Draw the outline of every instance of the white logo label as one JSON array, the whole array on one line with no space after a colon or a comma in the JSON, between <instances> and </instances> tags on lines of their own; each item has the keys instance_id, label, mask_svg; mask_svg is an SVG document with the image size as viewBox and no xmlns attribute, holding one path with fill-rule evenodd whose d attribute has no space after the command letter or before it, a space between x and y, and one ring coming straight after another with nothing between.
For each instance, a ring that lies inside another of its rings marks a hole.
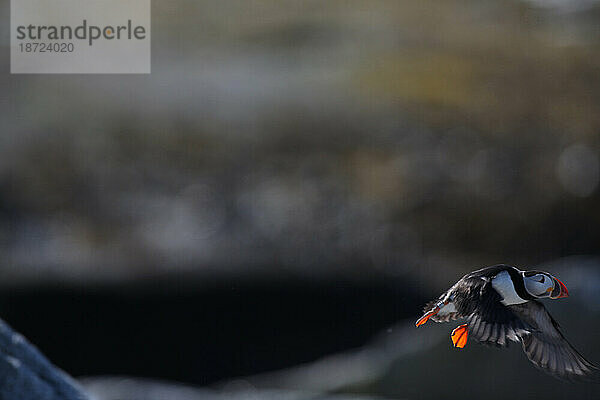
<instances>
[{"instance_id":1,"label":"white logo label","mask_svg":"<svg viewBox=\"0 0 600 400\"><path fill-rule=\"evenodd\" d=\"M150 73L150 0L11 0L11 73Z\"/></svg>"}]
</instances>

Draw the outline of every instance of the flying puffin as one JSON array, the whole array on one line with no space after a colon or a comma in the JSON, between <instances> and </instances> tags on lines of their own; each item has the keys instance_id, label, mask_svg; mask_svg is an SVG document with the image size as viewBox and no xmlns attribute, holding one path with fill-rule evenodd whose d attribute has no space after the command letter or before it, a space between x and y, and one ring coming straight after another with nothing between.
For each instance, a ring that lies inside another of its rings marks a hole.
<instances>
[{"instance_id":1,"label":"flying puffin","mask_svg":"<svg viewBox=\"0 0 600 400\"><path fill-rule=\"evenodd\" d=\"M597 367L588 361L568 342L559 329L559 325L538 300L544 298L557 299L569 296L567 288L560 280L546 272L538 271L522 271L509 265L497 265L478 270L467 274L436 300L429 302L424 309L424 315L416 321L417 328L431 319L436 322L447 322L461 318L466 319L466 323L457 327L452 331L451 338L455 347L463 348L466 344L469 335L479 342L503 347L508 345L509 341L521 342L524 351L530 361L544 371L556 377L569 379L580 378L597 380Z\"/></svg>"}]
</instances>

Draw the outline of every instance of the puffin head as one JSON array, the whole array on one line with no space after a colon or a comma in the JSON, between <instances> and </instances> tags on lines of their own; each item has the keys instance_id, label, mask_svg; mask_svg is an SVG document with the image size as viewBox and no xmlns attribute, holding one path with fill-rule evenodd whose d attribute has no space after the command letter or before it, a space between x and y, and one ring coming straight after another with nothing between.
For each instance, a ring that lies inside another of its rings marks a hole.
<instances>
[{"instance_id":1,"label":"puffin head","mask_svg":"<svg viewBox=\"0 0 600 400\"><path fill-rule=\"evenodd\" d=\"M525 288L529 294L537 298L546 298L555 299L568 297L568 291L565 285L560 280L546 272L538 271L524 271L522 274Z\"/></svg>"}]
</instances>

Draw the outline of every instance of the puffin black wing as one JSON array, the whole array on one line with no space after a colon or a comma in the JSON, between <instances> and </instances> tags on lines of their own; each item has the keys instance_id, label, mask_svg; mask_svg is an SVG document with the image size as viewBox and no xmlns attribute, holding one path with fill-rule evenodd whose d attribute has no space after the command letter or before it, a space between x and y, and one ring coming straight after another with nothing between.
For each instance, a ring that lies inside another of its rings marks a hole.
<instances>
[{"instance_id":1,"label":"puffin black wing","mask_svg":"<svg viewBox=\"0 0 600 400\"><path fill-rule=\"evenodd\" d=\"M509 306L514 314L531 328L520 334L523 349L530 361L538 367L550 374L560 378L573 379L598 380L598 368L584 358L566 339L559 329L559 325L539 301L530 301L526 303Z\"/></svg>"},{"instance_id":2,"label":"puffin black wing","mask_svg":"<svg viewBox=\"0 0 600 400\"><path fill-rule=\"evenodd\" d=\"M528 328L527 324L508 307L501 303L503 297L491 286L491 279L485 276L477 275L466 275L456 286L455 305L460 314L467 319L467 323L471 337L482 343L491 345L506 346L511 340L516 342L520 340L520 335Z\"/></svg>"}]
</instances>

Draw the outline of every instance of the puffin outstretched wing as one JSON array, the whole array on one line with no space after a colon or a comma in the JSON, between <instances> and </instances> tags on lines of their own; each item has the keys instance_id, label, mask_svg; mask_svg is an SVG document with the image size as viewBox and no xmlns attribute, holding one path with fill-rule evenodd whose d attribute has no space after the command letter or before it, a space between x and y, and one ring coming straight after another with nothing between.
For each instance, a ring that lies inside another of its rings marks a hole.
<instances>
[{"instance_id":1,"label":"puffin outstretched wing","mask_svg":"<svg viewBox=\"0 0 600 400\"><path fill-rule=\"evenodd\" d=\"M539 301L530 301L526 303L508 306L530 328L521 333L520 337L524 351L531 362L546 372L559 378L593 380L598 382L598 368L582 356L566 339L559 329L559 325Z\"/></svg>"},{"instance_id":2,"label":"puffin outstretched wing","mask_svg":"<svg viewBox=\"0 0 600 400\"><path fill-rule=\"evenodd\" d=\"M474 287L479 287L479 301L470 302L476 306L467 319L470 335L480 342L502 346L508 345L509 341L521 342L524 351L530 361L544 371L559 378L570 379L598 380L598 368L584 358L566 339L559 329L559 325L539 301L533 300L521 304L506 306L501 303L502 298L493 288L488 280L482 278L479 282L471 282L468 286L472 296Z\"/></svg>"}]
</instances>

